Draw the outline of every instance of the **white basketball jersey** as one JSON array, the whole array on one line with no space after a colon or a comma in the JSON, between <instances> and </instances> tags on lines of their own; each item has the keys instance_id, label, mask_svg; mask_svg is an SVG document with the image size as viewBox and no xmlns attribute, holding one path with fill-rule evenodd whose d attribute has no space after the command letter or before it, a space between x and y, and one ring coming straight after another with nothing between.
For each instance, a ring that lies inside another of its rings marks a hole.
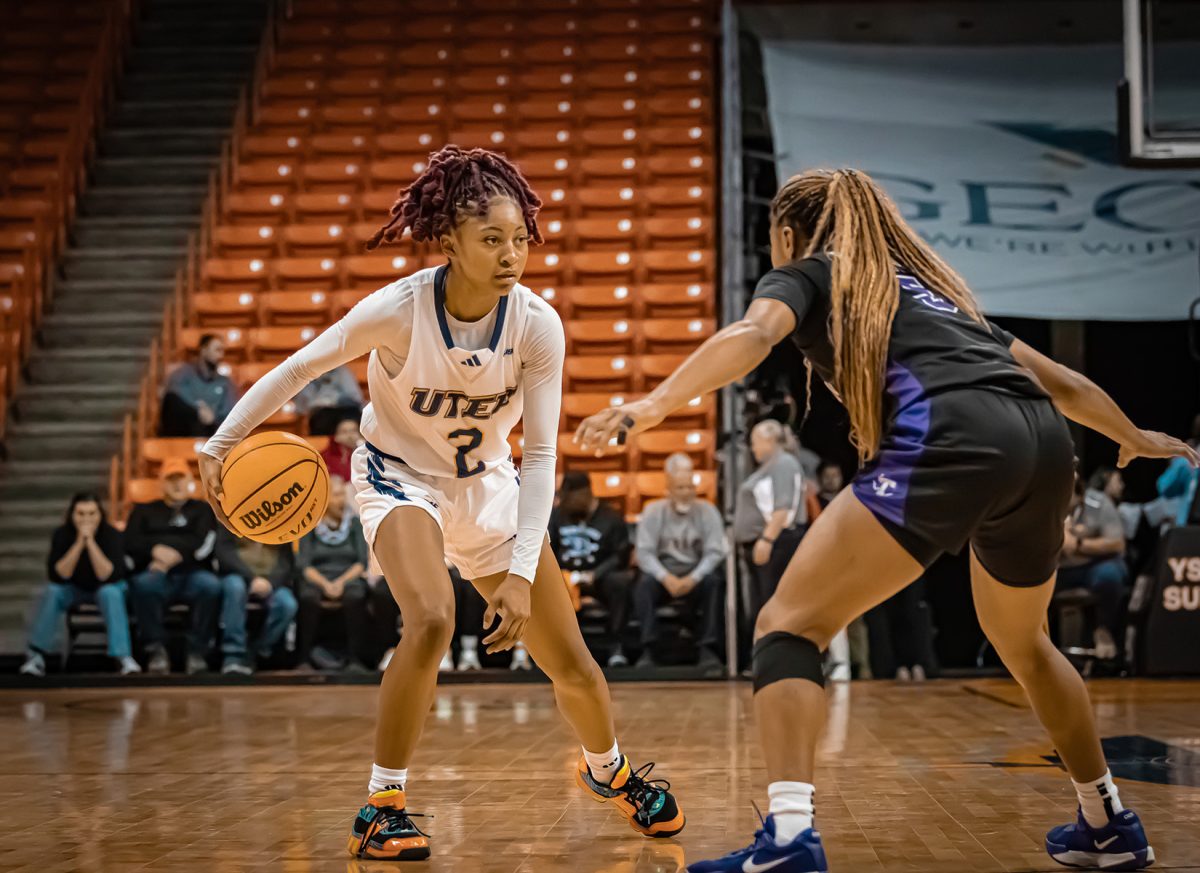
<instances>
[{"instance_id":1,"label":"white basketball jersey","mask_svg":"<svg viewBox=\"0 0 1200 873\"><path fill-rule=\"evenodd\" d=\"M367 377L372 402L364 414L363 433L381 451L394 456L413 469L427 475L468 478L512 457L507 438L522 415L521 341L532 291L518 284L498 302L489 343L479 350L456 347L445 316L445 266L419 272L408 279L414 291L411 341L404 364L396 376L390 376L375 350L371 354Z\"/></svg>"}]
</instances>

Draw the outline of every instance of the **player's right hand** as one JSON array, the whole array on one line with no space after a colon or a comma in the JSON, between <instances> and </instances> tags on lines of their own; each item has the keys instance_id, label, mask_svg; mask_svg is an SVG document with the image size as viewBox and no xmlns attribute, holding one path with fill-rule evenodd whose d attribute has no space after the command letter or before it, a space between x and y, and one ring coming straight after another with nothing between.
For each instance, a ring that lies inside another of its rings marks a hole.
<instances>
[{"instance_id":1,"label":"player's right hand","mask_svg":"<svg viewBox=\"0 0 1200 873\"><path fill-rule=\"evenodd\" d=\"M614 438L620 446L631 436L651 428L660 423L666 417L646 398L620 406L610 407L590 416L582 421L574 436L574 442L586 451L591 450L598 457L603 455Z\"/></svg>"},{"instance_id":2,"label":"player's right hand","mask_svg":"<svg viewBox=\"0 0 1200 873\"><path fill-rule=\"evenodd\" d=\"M220 523L234 534L238 533L232 525L222 506L223 488L221 481L222 462L201 451L198 456L201 482L207 500Z\"/></svg>"}]
</instances>

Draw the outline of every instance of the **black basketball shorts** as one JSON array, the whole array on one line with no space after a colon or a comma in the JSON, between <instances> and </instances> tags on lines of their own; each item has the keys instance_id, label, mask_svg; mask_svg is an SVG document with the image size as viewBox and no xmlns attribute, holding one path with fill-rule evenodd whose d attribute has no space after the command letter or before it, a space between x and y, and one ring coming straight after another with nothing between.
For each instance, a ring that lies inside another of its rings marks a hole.
<instances>
[{"instance_id":1,"label":"black basketball shorts","mask_svg":"<svg viewBox=\"0 0 1200 873\"><path fill-rule=\"evenodd\" d=\"M1023 587L1042 584L1056 571L1073 487L1074 447L1065 419L1048 399L1019 397L978 389L964 389L911 400L901 408L882 440L880 453L854 477L853 491L907 552L927 568L941 553L957 553L969 542L986 570L1008 585Z\"/></svg>"}]
</instances>

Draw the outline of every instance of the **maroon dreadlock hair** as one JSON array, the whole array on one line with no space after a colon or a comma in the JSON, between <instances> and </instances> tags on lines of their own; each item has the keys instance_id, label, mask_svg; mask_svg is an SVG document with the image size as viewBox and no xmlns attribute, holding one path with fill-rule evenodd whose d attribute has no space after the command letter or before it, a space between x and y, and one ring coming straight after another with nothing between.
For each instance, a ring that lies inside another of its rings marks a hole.
<instances>
[{"instance_id":1,"label":"maroon dreadlock hair","mask_svg":"<svg viewBox=\"0 0 1200 873\"><path fill-rule=\"evenodd\" d=\"M430 156L428 168L410 185L401 191L399 197L390 210L391 218L368 242L366 248L371 251L384 242L395 242L409 229L413 240L419 242L436 240L454 228L462 217L486 215L491 197L510 197L521 210L532 242L540 244L543 240L535 218L542 203L520 171L502 155L480 148L465 151L456 145L447 145Z\"/></svg>"}]
</instances>

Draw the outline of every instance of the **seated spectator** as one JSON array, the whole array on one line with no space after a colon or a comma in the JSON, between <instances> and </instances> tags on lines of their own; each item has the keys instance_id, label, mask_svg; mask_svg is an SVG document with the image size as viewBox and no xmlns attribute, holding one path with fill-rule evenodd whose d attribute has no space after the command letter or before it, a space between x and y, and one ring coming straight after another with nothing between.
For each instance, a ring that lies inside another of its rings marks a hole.
<instances>
[{"instance_id":1,"label":"seated spectator","mask_svg":"<svg viewBox=\"0 0 1200 873\"><path fill-rule=\"evenodd\" d=\"M819 465L817 474L818 482L818 489L817 496L819 505L822 510L828 506L832 501L844 488L844 475L840 465L832 461L826 460Z\"/></svg>"},{"instance_id":2,"label":"seated spectator","mask_svg":"<svg viewBox=\"0 0 1200 873\"><path fill-rule=\"evenodd\" d=\"M299 414L308 416L309 430L310 435L324 436L333 435L339 422L348 418L359 421L364 404L364 399L356 378L348 366L342 365L316 377L294 399L296 410Z\"/></svg>"},{"instance_id":3,"label":"seated spectator","mask_svg":"<svg viewBox=\"0 0 1200 873\"><path fill-rule=\"evenodd\" d=\"M325 515L313 531L300 541L297 565L300 572L297 629L297 661L302 670L307 665L323 670L343 669L360 670L369 664L373 666L379 659L369 613L371 596L392 599L385 583L381 583L382 591L373 591L366 578L369 560L368 549L360 521L349 512L344 480L331 476L329 500ZM339 603L344 618L348 659L342 660L325 649L315 649L323 607L327 603Z\"/></svg>"},{"instance_id":4,"label":"seated spectator","mask_svg":"<svg viewBox=\"0 0 1200 873\"><path fill-rule=\"evenodd\" d=\"M168 377L162 404L159 434L168 437L193 436L211 436L222 423L236 402L236 388L231 380L218 371L224 356L225 348L223 340L215 334L206 334L201 339L197 360L183 363L174 368Z\"/></svg>"},{"instance_id":5,"label":"seated spectator","mask_svg":"<svg viewBox=\"0 0 1200 873\"><path fill-rule=\"evenodd\" d=\"M354 452L363 441L359 426L359 420L355 417L338 420L327 446L322 450L321 455L325 461L330 475L339 477L348 484L351 479L351 458Z\"/></svg>"},{"instance_id":6,"label":"seated spectator","mask_svg":"<svg viewBox=\"0 0 1200 873\"><path fill-rule=\"evenodd\" d=\"M621 648L621 634L625 628L629 593L634 572L628 567L631 549L626 523L621 513L594 497L588 473L570 470L563 475L558 504L551 513L549 531L552 549L570 583L578 586L581 594L594 597L605 605L609 614L608 631L614 642L614 649L608 661L609 666L626 666L628 661Z\"/></svg>"},{"instance_id":7,"label":"seated spectator","mask_svg":"<svg viewBox=\"0 0 1200 873\"><path fill-rule=\"evenodd\" d=\"M262 603L266 610L266 618L255 644L256 661L266 661L282 640L298 609L297 601L292 589L295 572L295 553L291 544L270 545L239 537L222 526L218 529L215 551L217 571L221 578L222 592L221 622L222 632L222 674L250 675L253 671L249 650L246 624L248 598Z\"/></svg>"},{"instance_id":8,"label":"seated spectator","mask_svg":"<svg viewBox=\"0 0 1200 873\"><path fill-rule=\"evenodd\" d=\"M1129 585L1129 572L1124 560L1126 544L1122 520L1110 497L1102 491L1086 489L1081 478L1077 477L1075 492L1066 525L1065 538L1056 588L1060 590L1084 588L1091 592L1095 600L1098 625L1094 632L1094 644L1098 658L1109 660L1117 656L1122 638L1122 615L1125 596Z\"/></svg>"},{"instance_id":9,"label":"seated spectator","mask_svg":"<svg viewBox=\"0 0 1200 873\"><path fill-rule=\"evenodd\" d=\"M45 656L55 649L58 630L66 613L74 606L86 603L98 604L106 628L109 656L117 661L121 675L137 674L142 670L132 656L129 625L125 601L127 587L123 579L126 569L122 533L107 522L100 499L92 493L78 493L72 497L64 523L53 532L47 563L48 582L30 628L27 658L19 673L41 677L46 673Z\"/></svg>"},{"instance_id":10,"label":"seated spectator","mask_svg":"<svg viewBox=\"0 0 1200 873\"><path fill-rule=\"evenodd\" d=\"M723 522L719 511L710 501L698 499L694 482L692 462L686 454L676 453L666 459L667 498L652 501L645 506L636 533L636 555L640 573L633 596L635 613L640 622L642 651L637 667L655 667L653 649L658 640L657 607L664 601L679 601L686 606L691 617L691 628L699 647L699 666L710 669L720 669L721 661L717 651L721 638L722 595L725 581L725 539Z\"/></svg>"},{"instance_id":11,"label":"seated spectator","mask_svg":"<svg viewBox=\"0 0 1200 873\"><path fill-rule=\"evenodd\" d=\"M802 468L797 458L786 450L788 439L786 430L778 421L767 419L755 425L750 434L751 451L758 465L757 469L743 480L737 493L733 526L734 538L743 550L752 572L749 623L751 628L763 605L772 595L806 528L807 519L804 506L804 484Z\"/></svg>"},{"instance_id":12,"label":"seated spectator","mask_svg":"<svg viewBox=\"0 0 1200 873\"><path fill-rule=\"evenodd\" d=\"M207 666L205 658L215 636L221 597L221 583L212 571L217 522L207 502L191 498L193 479L187 462L181 459L167 459L160 472L164 499L134 506L125 528L125 546L134 571L131 584L133 610L137 619L139 636L148 658L147 668L152 674L169 672L169 661L165 645L164 616L168 606L182 601L191 607L191 628L188 636L187 673L205 672Z\"/></svg>"}]
</instances>

